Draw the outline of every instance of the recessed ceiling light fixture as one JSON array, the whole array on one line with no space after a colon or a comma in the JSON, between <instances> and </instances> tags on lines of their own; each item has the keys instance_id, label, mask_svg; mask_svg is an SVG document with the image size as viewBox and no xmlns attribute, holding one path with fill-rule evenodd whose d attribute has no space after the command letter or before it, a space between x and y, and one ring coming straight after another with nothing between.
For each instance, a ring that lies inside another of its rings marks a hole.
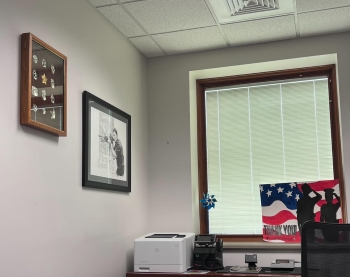
<instances>
[{"instance_id":1,"label":"recessed ceiling light fixture","mask_svg":"<svg viewBox=\"0 0 350 277\"><path fill-rule=\"evenodd\" d=\"M209 0L210 3L220 23L227 23L243 21L255 19L260 18L264 18L284 15L287 14L294 14L294 9L293 0Z\"/></svg>"}]
</instances>

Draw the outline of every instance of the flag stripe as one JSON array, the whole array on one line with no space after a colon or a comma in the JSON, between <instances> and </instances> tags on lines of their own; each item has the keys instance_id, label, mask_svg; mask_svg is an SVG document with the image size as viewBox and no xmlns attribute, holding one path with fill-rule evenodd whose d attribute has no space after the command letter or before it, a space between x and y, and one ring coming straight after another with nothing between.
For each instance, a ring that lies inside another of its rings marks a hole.
<instances>
[{"instance_id":1,"label":"flag stripe","mask_svg":"<svg viewBox=\"0 0 350 277\"><path fill-rule=\"evenodd\" d=\"M334 188L339 183L337 179L336 180L332 180L322 181L312 182L308 183L313 190L316 191L322 191L325 189L330 188ZM302 185L306 183L304 182L300 183L297 183L297 185L300 191L302 191L301 188Z\"/></svg>"},{"instance_id":2,"label":"flag stripe","mask_svg":"<svg viewBox=\"0 0 350 277\"><path fill-rule=\"evenodd\" d=\"M283 210L279 212L276 215L271 217L267 216L262 216L262 219L263 223L271 225L280 225L286 222L287 220L296 219L296 216L291 213L291 212L287 210Z\"/></svg>"},{"instance_id":3,"label":"flag stripe","mask_svg":"<svg viewBox=\"0 0 350 277\"><path fill-rule=\"evenodd\" d=\"M263 240L265 241L274 242L287 242L296 243L301 241L300 235L299 231L294 235L285 235L277 236L279 235L273 236L263 236Z\"/></svg>"},{"instance_id":4,"label":"flag stripe","mask_svg":"<svg viewBox=\"0 0 350 277\"><path fill-rule=\"evenodd\" d=\"M262 209L262 213L263 215L268 217L275 216L277 211L288 210L286 206L282 201L278 200L277 200L274 202L269 206L263 206ZM295 210L289 210L289 212L294 213L292 214L296 217L297 216L296 212L296 208Z\"/></svg>"}]
</instances>

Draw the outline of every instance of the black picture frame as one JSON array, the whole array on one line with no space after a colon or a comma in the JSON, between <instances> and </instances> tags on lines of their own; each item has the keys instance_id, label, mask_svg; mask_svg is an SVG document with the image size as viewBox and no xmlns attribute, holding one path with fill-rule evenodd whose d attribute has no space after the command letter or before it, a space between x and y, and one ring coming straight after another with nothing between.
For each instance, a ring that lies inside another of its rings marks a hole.
<instances>
[{"instance_id":1,"label":"black picture frame","mask_svg":"<svg viewBox=\"0 0 350 277\"><path fill-rule=\"evenodd\" d=\"M83 187L126 192L131 192L131 116L123 111L117 108L87 91L83 91L83 96L83 149L82 153L83 171Z\"/></svg>"}]
</instances>

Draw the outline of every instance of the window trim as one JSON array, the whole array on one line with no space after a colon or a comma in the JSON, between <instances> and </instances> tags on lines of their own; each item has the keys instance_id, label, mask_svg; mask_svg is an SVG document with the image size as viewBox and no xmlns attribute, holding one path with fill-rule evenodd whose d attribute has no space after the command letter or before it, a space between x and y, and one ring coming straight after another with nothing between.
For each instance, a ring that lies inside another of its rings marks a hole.
<instances>
[{"instance_id":1,"label":"window trim","mask_svg":"<svg viewBox=\"0 0 350 277\"><path fill-rule=\"evenodd\" d=\"M319 66L282 70L258 73L229 76L215 78L199 79L196 80L197 118L197 139L198 161L198 192L199 200L202 198L203 194L207 192L207 186L206 133L205 108L205 89L253 83L290 79L294 79L302 77L308 77L327 76L330 80L329 85L330 115L332 144L333 166L334 178L339 180L339 185L341 197L343 219L344 223L347 222L347 218L345 190L343 172L342 157L341 140L340 133L339 108L337 88L336 69L336 64L334 64ZM216 235L227 242L262 242L262 235ZM198 201L199 208L200 234L209 234L208 210L202 208L200 201Z\"/></svg>"}]
</instances>

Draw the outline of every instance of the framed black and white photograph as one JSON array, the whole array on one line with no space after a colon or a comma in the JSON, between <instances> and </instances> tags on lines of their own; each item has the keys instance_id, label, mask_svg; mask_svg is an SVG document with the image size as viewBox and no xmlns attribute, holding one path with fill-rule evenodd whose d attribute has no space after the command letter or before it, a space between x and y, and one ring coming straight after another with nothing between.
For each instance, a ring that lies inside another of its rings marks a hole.
<instances>
[{"instance_id":1,"label":"framed black and white photograph","mask_svg":"<svg viewBox=\"0 0 350 277\"><path fill-rule=\"evenodd\" d=\"M84 90L83 95L83 186L85 187L126 192L131 192L131 116L110 104L88 92Z\"/></svg>"}]
</instances>

